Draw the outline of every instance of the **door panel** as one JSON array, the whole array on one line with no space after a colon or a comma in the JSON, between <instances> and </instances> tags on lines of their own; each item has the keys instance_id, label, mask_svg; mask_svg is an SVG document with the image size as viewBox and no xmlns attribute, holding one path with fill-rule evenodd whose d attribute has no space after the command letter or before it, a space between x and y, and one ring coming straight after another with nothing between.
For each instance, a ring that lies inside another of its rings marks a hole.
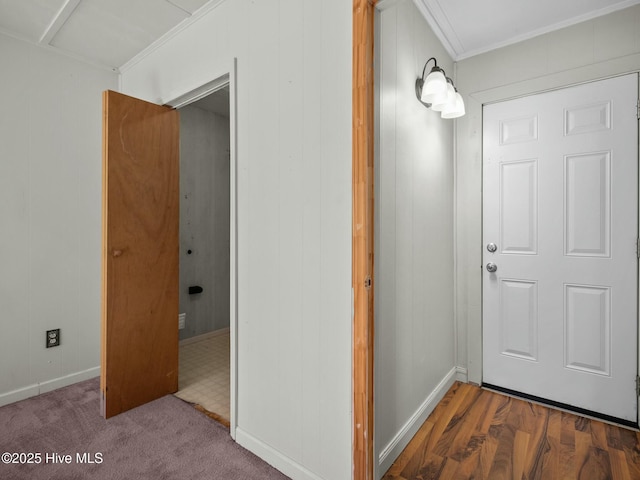
<instances>
[{"instance_id":1,"label":"door panel","mask_svg":"<svg viewBox=\"0 0 640 480\"><path fill-rule=\"evenodd\" d=\"M483 382L633 422L637 420L635 381L637 370L637 267L636 241L638 233L637 75L633 74L483 107L483 259L498 266L496 272L483 271ZM497 244L494 253L485 248L490 243Z\"/></svg>"},{"instance_id":2,"label":"door panel","mask_svg":"<svg viewBox=\"0 0 640 480\"><path fill-rule=\"evenodd\" d=\"M500 210L501 214L500 229L500 236L501 252L506 253L537 254L537 159L502 163L500 167Z\"/></svg>"},{"instance_id":3,"label":"door panel","mask_svg":"<svg viewBox=\"0 0 640 480\"><path fill-rule=\"evenodd\" d=\"M537 288L537 282L529 281L502 279L500 283L500 303L501 307L500 316L500 337L502 341L501 350L502 354L536 361L538 356L537 333L538 328L537 321L538 317L537 312L538 297Z\"/></svg>"},{"instance_id":4,"label":"door panel","mask_svg":"<svg viewBox=\"0 0 640 480\"><path fill-rule=\"evenodd\" d=\"M599 152L580 155L566 155L565 160L565 222L566 255L579 256L594 256L606 258L610 256L609 241L611 232L610 215L610 193L611 189L610 178L610 152Z\"/></svg>"},{"instance_id":5,"label":"door panel","mask_svg":"<svg viewBox=\"0 0 640 480\"><path fill-rule=\"evenodd\" d=\"M103 273L101 377L102 413L107 418L178 390L178 245L179 185L179 118L176 110L142 101L111 91L103 93Z\"/></svg>"},{"instance_id":6,"label":"door panel","mask_svg":"<svg viewBox=\"0 0 640 480\"><path fill-rule=\"evenodd\" d=\"M610 375L610 357L611 351L610 332L611 328L610 305L611 288L582 285L565 285L565 353L565 367L587 372L606 375Z\"/></svg>"}]
</instances>

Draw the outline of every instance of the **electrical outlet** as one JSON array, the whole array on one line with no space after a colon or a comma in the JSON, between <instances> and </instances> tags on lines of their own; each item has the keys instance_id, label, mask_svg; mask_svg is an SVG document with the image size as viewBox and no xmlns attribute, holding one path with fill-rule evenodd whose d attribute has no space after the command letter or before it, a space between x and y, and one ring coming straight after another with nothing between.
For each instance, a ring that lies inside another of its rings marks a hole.
<instances>
[{"instance_id":1,"label":"electrical outlet","mask_svg":"<svg viewBox=\"0 0 640 480\"><path fill-rule=\"evenodd\" d=\"M178 329L184 329L185 327L186 317L186 313L181 313L180 315L179 313L178 324Z\"/></svg>"},{"instance_id":2,"label":"electrical outlet","mask_svg":"<svg viewBox=\"0 0 640 480\"><path fill-rule=\"evenodd\" d=\"M55 347L60 345L60 329L55 329L51 330L47 330L46 333L46 348L48 348Z\"/></svg>"}]
</instances>

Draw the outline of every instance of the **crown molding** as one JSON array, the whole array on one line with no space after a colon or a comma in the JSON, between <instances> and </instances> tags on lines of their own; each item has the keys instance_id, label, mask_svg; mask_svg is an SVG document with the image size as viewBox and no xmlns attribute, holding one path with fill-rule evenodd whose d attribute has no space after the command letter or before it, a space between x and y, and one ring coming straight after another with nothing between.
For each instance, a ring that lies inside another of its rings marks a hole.
<instances>
[{"instance_id":1,"label":"crown molding","mask_svg":"<svg viewBox=\"0 0 640 480\"><path fill-rule=\"evenodd\" d=\"M460 54L464 52L464 48L454 31L446 15L437 0L412 0L425 19L438 39L452 59L456 61Z\"/></svg>"},{"instance_id":2,"label":"crown molding","mask_svg":"<svg viewBox=\"0 0 640 480\"><path fill-rule=\"evenodd\" d=\"M604 16L635 5L640 4L640 0L627 0L622 2L577 16L513 37L501 42L496 42L481 48L461 52L455 60L462 60L515 44L524 41L549 33L600 17Z\"/></svg>"}]
</instances>

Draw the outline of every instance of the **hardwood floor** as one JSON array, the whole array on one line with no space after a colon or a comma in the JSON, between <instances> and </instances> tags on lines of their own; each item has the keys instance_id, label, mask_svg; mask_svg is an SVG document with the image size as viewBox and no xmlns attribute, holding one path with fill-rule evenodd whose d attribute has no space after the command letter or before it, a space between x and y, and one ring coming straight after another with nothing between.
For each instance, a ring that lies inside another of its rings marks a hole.
<instances>
[{"instance_id":1,"label":"hardwood floor","mask_svg":"<svg viewBox=\"0 0 640 480\"><path fill-rule=\"evenodd\" d=\"M615 426L495 393L467 384L455 383L382 479L386 480L469 479L512 480L636 480L640 479L640 432Z\"/></svg>"}]
</instances>

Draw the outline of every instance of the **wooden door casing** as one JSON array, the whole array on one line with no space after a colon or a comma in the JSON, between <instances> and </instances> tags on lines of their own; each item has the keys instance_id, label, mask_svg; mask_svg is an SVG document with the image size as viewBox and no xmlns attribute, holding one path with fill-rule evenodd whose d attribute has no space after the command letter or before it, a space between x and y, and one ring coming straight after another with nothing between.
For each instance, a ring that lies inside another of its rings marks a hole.
<instances>
[{"instance_id":1,"label":"wooden door casing","mask_svg":"<svg viewBox=\"0 0 640 480\"><path fill-rule=\"evenodd\" d=\"M374 291L373 273L374 269L374 86L373 82L374 72L374 18L376 0L353 0L353 143L352 176L353 221L352 230L352 282L354 302L352 359L353 421L353 478L358 480L373 479L375 455L373 451L374 431Z\"/></svg>"}]
</instances>

